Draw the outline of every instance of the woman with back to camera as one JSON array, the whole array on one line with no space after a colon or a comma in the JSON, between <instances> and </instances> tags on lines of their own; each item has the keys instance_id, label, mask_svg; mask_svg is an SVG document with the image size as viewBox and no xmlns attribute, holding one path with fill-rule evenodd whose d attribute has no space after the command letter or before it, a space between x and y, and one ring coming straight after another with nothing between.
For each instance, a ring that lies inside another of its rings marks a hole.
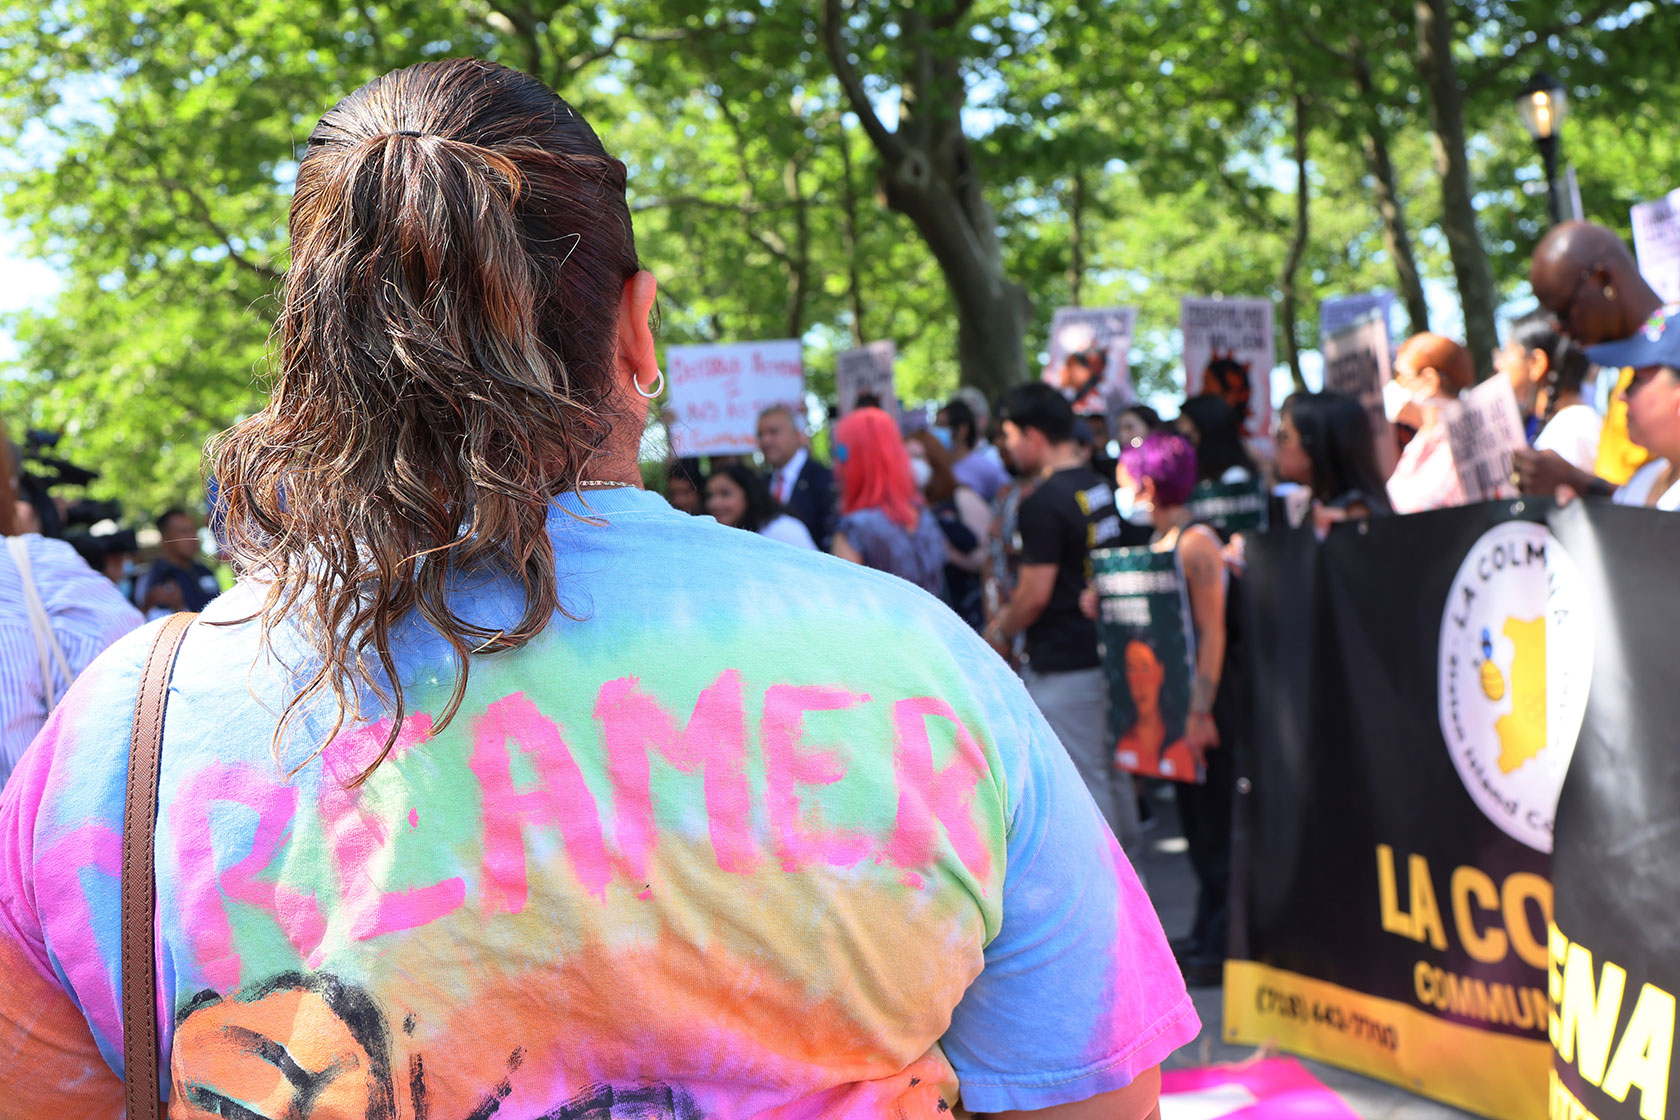
<instances>
[{"instance_id":1,"label":"woman with back to camera","mask_svg":"<svg viewBox=\"0 0 1680 1120\"><path fill-rule=\"evenodd\" d=\"M813 550L817 547L805 525L779 507L771 495L768 483L761 474L742 464L735 463L716 468L707 479L705 490L705 512L721 524L750 532L800 548Z\"/></svg>"},{"instance_id":2,"label":"woman with back to camera","mask_svg":"<svg viewBox=\"0 0 1680 1120\"><path fill-rule=\"evenodd\" d=\"M1197 450L1197 482L1230 485L1248 483L1257 476L1257 467L1243 442L1239 416L1223 398L1208 393L1186 399L1175 425L1176 430Z\"/></svg>"},{"instance_id":3,"label":"woman with back to camera","mask_svg":"<svg viewBox=\"0 0 1680 1120\"><path fill-rule=\"evenodd\" d=\"M945 538L933 514L927 508L913 477L909 456L894 420L880 408L857 408L835 426L833 434L835 471L842 509L831 551L840 558L891 573L939 596L946 553Z\"/></svg>"},{"instance_id":4,"label":"woman with back to camera","mask_svg":"<svg viewBox=\"0 0 1680 1120\"><path fill-rule=\"evenodd\" d=\"M1142 1118L1155 1108L1159 1062L1199 1028L1148 901L1054 737L1006 666L951 612L895 579L681 514L641 488L636 458L648 402L662 386L649 324L656 284L638 265L622 167L571 108L534 78L474 59L397 70L347 96L312 130L297 172L272 398L214 448L229 545L247 576L186 631L165 712L156 840L161 1085L178 1115L349 1116L941 1117L959 1104L979 1113ZM123 1110L118 878L128 743L153 625L118 643L83 674L12 777L0 806L0 1050L27 1077L7 1079L7 1115L116 1117Z\"/></svg>"},{"instance_id":5,"label":"woman with back to camera","mask_svg":"<svg viewBox=\"0 0 1680 1120\"><path fill-rule=\"evenodd\" d=\"M1196 451L1181 436L1157 431L1121 451L1118 483L1132 486L1153 512L1154 531L1148 547L1156 552L1174 552L1187 595L1195 639L1195 674L1183 735L1163 752L1176 769L1194 766L1205 770L1204 784L1174 782L1179 809L1199 890L1191 932L1179 947L1180 961L1192 986L1219 984L1227 949L1231 799L1235 773L1229 746L1236 729L1234 689L1225 684L1231 659L1227 627L1227 598L1229 584L1219 536L1210 526L1195 521L1186 503L1196 482Z\"/></svg>"},{"instance_id":6,"label":"woman with back to camera","mask_svg":"<svg viewBox=\"0 0 1680 1120\"><path fill-rule=\"evenodd\" d=\"M1585 353L1558 329L1550 313L1541 308L1513 321L1506 344L1495 355L1495 369L1509 379L1524 417L1532 417L1539 427L1531 444L1538 452L1555 451L1579 471L1591 472L1596 464L1604 418L1584 400L1583 387L1592 367Z\"/></svg>"}]
</instances>

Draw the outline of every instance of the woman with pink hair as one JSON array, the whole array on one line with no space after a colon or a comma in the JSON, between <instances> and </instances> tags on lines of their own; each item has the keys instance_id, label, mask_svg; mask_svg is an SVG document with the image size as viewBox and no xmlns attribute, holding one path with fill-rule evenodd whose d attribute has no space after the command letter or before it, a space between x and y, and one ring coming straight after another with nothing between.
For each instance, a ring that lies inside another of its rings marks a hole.
<instances>
[{"instance_id":1,"label":"woman with pink hair","mask_svg":"<svg viewBox=\"0 0 1680 1120\"><path fill-rule=\"evenodd\" d=\"M857 408L837 425L834 432L834 465L841 493L841 515L831 547L835 556L891 573L939 596L946 552L943 535L934 516L927 509L913 478L909 458L896 424L883 409Z\"/></svg>"}]
</instances>

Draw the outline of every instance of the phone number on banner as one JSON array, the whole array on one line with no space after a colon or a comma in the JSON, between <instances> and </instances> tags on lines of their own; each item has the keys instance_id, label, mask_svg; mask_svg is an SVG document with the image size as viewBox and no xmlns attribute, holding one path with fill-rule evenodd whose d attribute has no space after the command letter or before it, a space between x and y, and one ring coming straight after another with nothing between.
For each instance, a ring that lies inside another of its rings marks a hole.
<instances>
[{"instance_id":1,"label":"phone number on banner","mask_svg":"<svg viewBox=\"0 0 1680 1120\"><path fill-rule=\"evenodd\" d=\"M1377 1021L1362 1012L1323 1000L1311 999L1303 995L1267 985L1260 985L1256 990L1256 1010L1261 1016L1272 1015L1312 1024L1376 1044L1391 1051L1397 1050L1399 1045L1398 1030L1394 1025Z\"/></svg>"}]
</instances>

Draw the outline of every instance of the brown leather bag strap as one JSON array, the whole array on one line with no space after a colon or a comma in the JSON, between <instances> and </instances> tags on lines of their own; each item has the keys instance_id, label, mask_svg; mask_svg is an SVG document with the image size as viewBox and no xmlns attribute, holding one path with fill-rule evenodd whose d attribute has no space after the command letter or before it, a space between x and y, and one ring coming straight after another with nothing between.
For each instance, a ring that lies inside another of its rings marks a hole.
<instances>
[{"instance_id":1,"label":"brown leather bag strap","mask_svg":"<svg viewBox=\"0 0 1680 1120\"><path fill-rule=\"evenodd\" d=\"M156 635L145 662L136 701L130 746L123 832L123 860L121 890L121 953L123 1008L123 1037L128 1120L161 1120L165 1112L160 1093L155 936L156 893L154 847L163 728L170 681L180 645L196 614L178 613L169 617Z\"/></svg>"}]
</instances>

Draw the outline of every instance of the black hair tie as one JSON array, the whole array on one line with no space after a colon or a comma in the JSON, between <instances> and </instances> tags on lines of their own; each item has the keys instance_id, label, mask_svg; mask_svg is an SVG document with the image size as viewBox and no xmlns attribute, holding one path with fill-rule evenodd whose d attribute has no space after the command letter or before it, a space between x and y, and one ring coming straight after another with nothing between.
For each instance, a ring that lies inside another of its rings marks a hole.
<instances>
[{"instance_id":1,"label":"black hair tie","mask_svg":"<svg viewBox=\"0 0 1680 1120\"><path fill-rule=\"evenodd\" d=\"M421 132L413 130L396 130L396 135L415 138L421 138L423 134Z\"/></svg>"}]
</instances>

